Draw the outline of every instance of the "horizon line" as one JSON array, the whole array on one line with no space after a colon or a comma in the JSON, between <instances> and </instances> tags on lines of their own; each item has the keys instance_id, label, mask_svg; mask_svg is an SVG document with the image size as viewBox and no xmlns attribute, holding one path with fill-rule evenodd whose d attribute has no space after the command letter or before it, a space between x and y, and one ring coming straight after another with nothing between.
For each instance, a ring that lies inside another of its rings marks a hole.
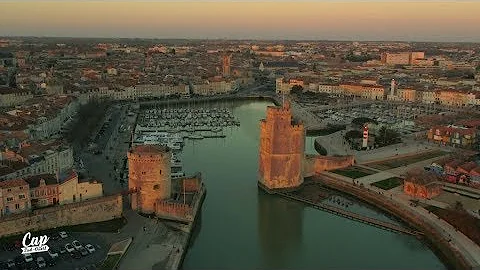
<instances>
[{"instance_id":1,"label":"horizon line","mask_svg":"<svg viewBox=\"0 0 480 270\"><path fill-rule=\"evenodd\" d=\"M339 42L392 42L415 43L467 43L480 44L480 41L444 41L422 40L380 40L358 39L354 40L340 39L308 39L286 38L282 39L264 38L211 38L207 37L203 38L172 37L164 37L166 38L158 37L116 37L94 36L46 36L24 35L0 35L0 39L9 38L42 38L46 39L50 38L81 39L125 39L132 40L136 39L151 40L172 40L195 41L221 40L226 41L303 41L303 42L307 41L320 42L318 41Z\"/></svg>"}]
</instances>

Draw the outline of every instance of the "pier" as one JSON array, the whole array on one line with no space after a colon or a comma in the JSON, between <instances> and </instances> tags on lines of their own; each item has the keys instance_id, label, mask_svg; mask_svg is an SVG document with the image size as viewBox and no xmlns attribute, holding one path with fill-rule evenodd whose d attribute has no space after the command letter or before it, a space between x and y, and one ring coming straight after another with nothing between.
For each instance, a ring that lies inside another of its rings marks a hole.
<instances>
[{"instance_id":1,"label":"pier","mask_svg":"<svg viewBox=\"0 0 480 270\"><path fill-rule=\"evenodd\" d=\"M304 203L313 207L320 210L359 222L372 226L386 230L410 235L414 236L419 237L423 236L423 233L413 230L394 224L382 221L342 209L337 207L322 203L315 203L309 200L283 192L276 192L276 194L286 198Z\"/></svg>"}]
</instances>

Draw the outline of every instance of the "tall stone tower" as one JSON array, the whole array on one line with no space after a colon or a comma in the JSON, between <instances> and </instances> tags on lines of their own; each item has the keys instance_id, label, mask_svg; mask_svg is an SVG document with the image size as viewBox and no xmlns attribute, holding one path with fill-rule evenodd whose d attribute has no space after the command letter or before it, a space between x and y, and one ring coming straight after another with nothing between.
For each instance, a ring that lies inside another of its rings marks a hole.
<instances>
[{"instance_id":1,"label":"tall stone tower","mask_svg":"<svg viewBox=\"0 0 480 270\"><path fill-rule=\"evenodd\" d=\"M158 145L140 145L134 147L128 152L129 180L129 190L137 190L131 196L131 205L132 209L137 210L142 213L151 214L155 212L157 201L169 199L171 195L171 180L170 176L171 170L171 158L172 154L170 149L166 147Z\"/></svg>"},{"instance_id":2,"label":"tall stone tower","mask_svg":"<svg viewBox=\"0 0 480 270\"><path fill-rule=\"evenodd\" d=\"M305 130L303 124L299 123L293 123L292 115L289 102L287 102L281 107L268 106L267 111L267 117L260 122L259 174L259 186L268 192L277 189L293 189L300 186L303 182L303 170L305 135Z\"/></svg>"},{"instance_id":3,"label":"tall stone tower","mask_svg":"<svg viewBox=\"0 0 480 270\"><path fill-rule=\"evenodd\" d=\"M231 59L231 55L224 55L222 58L222 73L223 77L227 77L230 76L230 71Z\"/></svg>"}]
</instances>

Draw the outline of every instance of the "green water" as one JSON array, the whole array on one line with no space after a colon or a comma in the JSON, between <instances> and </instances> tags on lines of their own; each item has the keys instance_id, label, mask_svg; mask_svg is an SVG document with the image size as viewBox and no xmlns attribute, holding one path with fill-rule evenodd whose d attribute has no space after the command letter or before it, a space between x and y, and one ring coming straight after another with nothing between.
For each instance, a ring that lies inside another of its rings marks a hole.
<instances>
[{"instance_id":1,"label":"green water","mask_svg":"<svg viewBox=\"0 0 480 270\"><path fill-rule=\"evenodd\" d=\"M446 269L439 259L425 246L414 238L382 230L310 208L298 203L264 194L257 189L259 126L258 120L264 118L266 106L272 104L265 102L243 102L226 104L221 106L232 106L234 113L241 120L241 126L227 131L227 139L206 139L199 141L187 141L182 156L185 173L192 173L201 170L207 187L207 195L203 205L202 214L183 265L183 269L386 269ZM355 202L349 209L386 220L389 218ZM307 153L314 153L313 138L307 138L306 149Z\"/></svg>"}]
</instances>

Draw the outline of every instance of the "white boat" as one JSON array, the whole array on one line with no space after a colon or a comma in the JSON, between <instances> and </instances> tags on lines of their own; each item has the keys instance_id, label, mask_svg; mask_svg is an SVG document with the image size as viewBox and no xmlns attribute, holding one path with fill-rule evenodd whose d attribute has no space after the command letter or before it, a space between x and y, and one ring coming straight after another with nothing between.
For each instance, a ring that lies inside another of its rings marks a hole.
<instances>
[{"instance_id":1,"label":"white boat","mask_svg":"<svg viewBox=\"0 0 480 270\"><path fill-rule=\"evenodd\" d=\"M219 127L215 127L214 129L213 127L211 131L217 133L217 132L221 132L223 129Z\"/></svg>"},{"instance_id":2,"label":"white boat","mask_svg":"<svg viewBox=\"0 0 480 270\"><path fill-rule=\"evenodd\" d=\"M169 142L168 141L167 145L170 149L175 150L181 150L182 148L182 147L179 143Z\"/></svg>"},{"instance_id":3,"label":"white boat","mask_svg":"<svg viewBox=\"0 0 480 270\"><path fill-rule=\"evenodd\" d=\"M173 179L185 177L185 173L180 171L181 172L171 173L171 178Z\"/></svg>"},{"instance_id":4,"label":"white boat","mask_svg":"<svg viewBox=\"0 0 480 270\"><path fill-rule=\"evenodd\" d=\"M171 167L182 167L182 162L180 160L173 158L171 160Z\"/></svg>"},{"instance_id":5,"label":"white boat","mask_svg":"<svg viewBox=\"0 0 480 270\"><path fill-rule=\"evenodd\" d=\"M187 137L190 139L204 139L204 137L200 135L192 134Z\"/></svg>"}]
</instances>

